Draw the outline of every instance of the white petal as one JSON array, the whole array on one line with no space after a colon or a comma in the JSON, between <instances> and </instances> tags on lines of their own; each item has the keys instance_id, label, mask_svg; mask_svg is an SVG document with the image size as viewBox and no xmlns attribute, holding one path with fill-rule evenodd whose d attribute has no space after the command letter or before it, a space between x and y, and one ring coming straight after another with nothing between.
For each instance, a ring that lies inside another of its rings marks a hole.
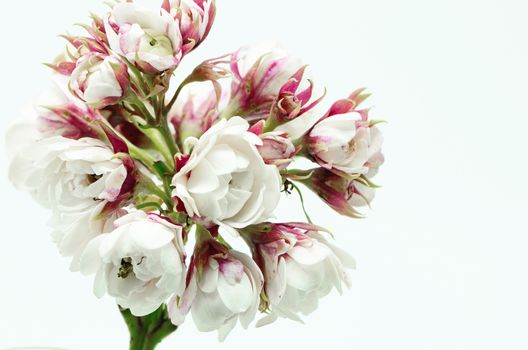
<instances>
[{"instance_id":1,"label":"white petal","mask_svg":"<svg viewBox=\"0 0 528 350\"><path fill-rule=\"evenodd\" d=\"M232 313L242 313L249 309L253 301L253 288L250 280L246 274L243 274L241 280L232 286L223 275L220 275L218 281L218 294L225 305Z\"/></svg>"}]
</instances>

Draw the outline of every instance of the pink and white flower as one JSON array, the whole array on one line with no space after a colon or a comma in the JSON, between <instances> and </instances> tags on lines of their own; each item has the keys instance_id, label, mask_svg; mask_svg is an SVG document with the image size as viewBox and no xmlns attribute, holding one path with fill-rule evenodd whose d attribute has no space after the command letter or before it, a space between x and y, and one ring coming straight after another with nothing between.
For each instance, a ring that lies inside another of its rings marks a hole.
<instances>
[{"instance_id":1,"label":"pink and white flower","mask_svg":"<svg viewBox=\"0 0 528 350\"><path fill-rule=\"evenodd\" d=\"M293 158L299 150L286 135L275 132L261 134L262 145L257 147L259 152L266 164L276 165L279 170L286 169L293 160Z\"/></svg>"},{"instance_id":2,"label":"pink and white flower","mask_svg":"<svg viewBox=\"0 0 528 350\"><path fill-rule=\"evenodd\" d=\"M239 320L243 327L247 328L254 319L259 306L260 298L263 282L262 274L255 262L248 255L229 249L213 239L197 243L188 274L188 285L182 298L173 298L169 304L169 312L172 322L176 325L181 325L184 321L186 315L190 312L199 331L206 332L218 330L219 339L223 341Z\"/></svg>"},{"instance_id":3,"label":"pink and white flower","mask_svg":"<svg viewBox=\"0 0 528 350\"><path fill-rule=\"evenodd\" d=\"M264 305L270 312L268 316L259 322L260 326L275 321L279 316L303 322L298 314L308 315L317 308L319 299L330 293L334 288L341 293L343 284L351 286L346 268L352 269L356 266L353 258L330 242L319 233L320 228L316 226L302 223L286 223L284 224L264 224L246 228L244 236L249 244L253 246L255 257L264 274L265 280L264 290L265 294Z\"/></svg>"},{"instance_id":4,"label":"pink and white flower","mask_svg":"<svg viewBox=\"0 0 528 350\"><path fill-rule=\"evenodd\" d=\"M162 7L179 23L183 42L183 53L184 55L199 46L203 40L205 40L209 33L214 21L216 13L216 5L214 0L164 0Z\"/></svg>"},{"instance_id":5,"label":"pink and white flower","mask_svg":"<svg viewBox=\"0 0 528 350\"><path fill-rule=\"evenodd\" d=\"M371 166L369 160L381 157L381 147L384 140L379 129L368 119L368 110L356 110L357 99L363 97L356 92L350 98L336 102L329 111L309 132L306 138L307 147L310 154L322 167L345 174L366 174Z\"/></svg>"},{"instance_id":6,"label":"pink and white flower","mask_svg":"<svg viewBox=\"0 0 528 350\"><path fill-rule=\"evenodd\" d=\"M142 8L135 4L128 3L119 3L115 5L109 18L105 19L105 29L110 47L116 54L125 56L131 62L146 73L154 74L173 69L179 64L183 54L182 47L183 43L178 23L164 8L157 12Z\"/></svg>"},{"instance_id":7,"label":"pink and white flower","mask_svg":"<svg viewBox=\"0 0 528 350\"><path fill-rule=\"evenodd\" d=\"M133 190L135 183L134 165L127 154L116 154L105 143L93 138L70 139L59 136L44 138L37 132L34 125L15 125L6 136L12 158L9 170L9 178L16 187L31 193L40 204L52 210L53 215L50 224L53 229L52 235L62 255L74 258L71 266L73 270L78 269L79 258L85 246L92 238L106 231L109 223L119 214L118 205L127 200ZM26 140L21 146L18 136L22 134L33 136Z\"/></svg>"},{"instance_id":8,"label":"pink and white flower","mask_svg":"<svg viewBox=\"0 0 528 350\"><path fill-rule=\"evenodd\" d=\"M266 44L244 47L232 55L231 69L233 74L232 93L230 105L228 109L232 111L233 115L239 115L249 118L259 118L265 116L270 112L271 108L279 93L281 88L302 66L301 62L297 59L289 55L276 45L266 43Z\"/></svg>"},{"instance_id":9,"label":"pink and white flower","mask_svg":"<svg viewBox=\"0 0 528 350\"><path fill-rule=\"evenodd\" d=\"M98 108L102 108L119 102L125 94L129 85L128 67L123 61L113 56L105 56L98 54L88 54L80 58L77 62L76 67L73 71L70 78L70 88L74 94L89 105Z\"/></svg>"},{"instance_id":10,"label":"pink and white flower","mask_svg":"<svg viewBox=\"0 0 528 350\"><path fill-rule=\"evenodd\" d=\"M262 222L271 216L278 203L280 196L281 179L278 170L275 166L265 164L257 149L262 143L261 139L256 135L248 131L249 127L248 122L237 116L228 120L223 119L211 128L198 139L192 138L187 139L187 145L193 149L186 163L174 177L172 181L174 188L173 195L182 201L189 216L206 218L230 231L236 236L236 229Z\"/></svg>"},{"instance_id":11,"label":"pink and white flower","mask_svg":"<svg viewBox=\"0 0 528 350\"><path fill-rule=\"evenodd\" d=\"M81 259L81 272L87 275L95 273L94 291L97 297L101 297L106 293L116 298L118 303L121 307L130 309L131 313L136 316L145 316L155 311L173 294L182 296L185 286L185 278L186 272L184 246L182 235L182 227L171 222L167 219L154 214L149 214L139 211L125 215L114 222L114 230L106 234L100 235L93 239L86 248Z\"/></svg>"}]
</instances>

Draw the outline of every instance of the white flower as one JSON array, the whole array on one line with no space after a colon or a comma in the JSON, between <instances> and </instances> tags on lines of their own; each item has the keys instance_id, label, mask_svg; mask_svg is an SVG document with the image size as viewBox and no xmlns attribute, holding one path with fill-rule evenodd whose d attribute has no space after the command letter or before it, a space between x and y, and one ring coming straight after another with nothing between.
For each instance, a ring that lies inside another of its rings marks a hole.
<instances>
[{"instance_id":1,"label":"white flower","mask_svg":"<svg viewBox=\"0 0 528 350\"><path fill-rule=\"evenodd\" d=\"M371 158L379 156L383 140L381 133L377 127L370 127L363 122L360 112L349 112L349 113L333 115L326 118L317 123L311 131L308 138L311 151L319 162L326 167L336 169L349 174L367 174L370 168L368 163Z\"/></svg>"},{"instance_id":2,"label":"white flower","mask_svg":"<svg viewBox=\"0 0 528 350\"><path fill-rule=\"evenodd\" d=\"M187 212L191 217L197 216L209 219L227 229L234 228L242 228L268 219L277 205L280 197L281 178L277 168L271 165L266 165L257 150L256 145L262 145L260 138L252 133L248 132L249 124L241 118L235 117L227 121L222 120L211 128L199 139L189 138L188 143L194 146L188 161L174 177L172 183L176 187L172 194L178 197L184 204Z\"/></svg>"},{"instance_id":3,"label":"white flower","mask_svg":"<svg viewBox=\"0 0 528 350\"><path fill-rule=\"evenodd\" d=\"M99 107L103 107L117 103L122 98L129 83L128 69L127 64L115 57L111 56L105 56L98 54L88 54L81 57L78 61L75 69L72 73L69 86L75 95L92 106Z\"/></svg>"},{"instance_id":4,"label":"white flower","mask_svg":"<svg viewBox=\"0 0 528 350\"><path fill-rule=\"evenodd\" d=\"M159 216L138 211L126 215L115 221L114 225L115 229L111 232L97 237L89 243L81 260L81 273L86 274L96 273L94 285L94 292L97 297L102 297L106 292L117 299L118 304L124 308L129 308L132 314L138 317L148 315L156 310L173 294L182 295L185 287L185 263L184 246L182 238L182 227L174 224Z\"/></svg>"},{"instance_id":5,"label":"white flower","mask_svg":"<svg viewBox=\"0 0 528 350\"><path fill-rule=\"evenodd\" d=\"M169 312L172 322L176 325L182 324L189 310L199 331L206 332L218 330L219 340L223 341L239 320L245 329L254 319L258 309L263 282L262 274L254 261L247 255L227 248L214 240L210 240L203 243L193 257L193 264L190 281L184 294L181 299L173 298L169 304Z\"/></svg>"},{"instance_id":6,"label":"white flower","mask_svg":"<svg viewBox=\"0 0 528 350\"><path fill-rule=\"evenodd\" d=\"M161 9L159 13L142 8L132 3L120 3L114 6L110 19L105 19L105 28L111 49L118 54L123 55L145 72L154 74L174 68L178 65L182 57L182 36L177 22L165 9Z\"/></svg>"},{"instance_id":7,"label":"white flower","mask_svg":"<svg viewBox=\"0 0 528 350\"><path fill-rule=\"evenodd\" d=\"M326 240L322 235L317 232L317 227L308 224L292 223L288 224L268 224L268 229L253 237L259 262L265 277L265 290L271 312L268 316L259 322L259 326L272 322L279 317L284 317L303 322L298 314L308 315L317 308L319 299L327 295L335 287L341 294L343 282L349 287L350 282L345 268L354 268L355 264L352 257Z\"/></svg>"},{"instance_id":8,"label":"white flower","mask_svg":"<svg viewBox=\"0 0 528 350\"><path fill-rule=\"evenodd\" d=\"M112 150L101 141L90 138L84 138L77 140L69 139L59 136L41 139L33 124L17 124L7 133L7 140L12 158L9 170L9 179L19 189L30 192L40 204L52 210L53 216L50 223L53 229L53 237L62 255L74 258L71 268L77 270L79 257L87 243L95 236L105 231L105 225L114 219L118 211L105 212L109 203L120 200L126 192L132 190L123 188L128 171L121 158L117 157ZM17 137L22 134L31 135L31 139L26 141L21 145Z\"/></svg>"}]
</instances>

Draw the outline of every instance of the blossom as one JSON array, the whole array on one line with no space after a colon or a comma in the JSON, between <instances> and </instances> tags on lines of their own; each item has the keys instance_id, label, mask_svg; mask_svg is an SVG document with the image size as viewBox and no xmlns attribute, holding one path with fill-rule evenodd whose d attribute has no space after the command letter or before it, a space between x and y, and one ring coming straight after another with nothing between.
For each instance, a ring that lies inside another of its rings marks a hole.
<instances>
[{"instance_id":1,"label":"blossom","mask_svg":"<svg viewBox=\"0 0 528 350\"><path fill-rule=\"evenodd\" d=\"M187 53L199 46L203 40L205 40L209 33L214 21L216 13L216 5L214 0L164 0L162 7L176 19L179 24L183 42L183 54Z\"/></svg>"},{"instance_id":2,"label":"blossom","mask_svg":"<svg viewBox=\"0 0 528 350\"><path fill-rule=\"evenodd\" d=\"M335 103L330 110L309 132L306 138L307 147L309 152L322 167L347 174L366 174L370 169L369 160L380 157L383 138L379 129L368 120L368 110L356 110L358 96L352 95L349 99L341 100Z\"/></svg>"},{"instance_id":3,"label":"blossom","mask_svg":"<svg viewBox=\"0 0 528 350\"><path fill-rule=\"evenodd\" d=\"M239 320L243 327L247 328L254 319L258 309L263 282L262 274L255 262L248 255L230 249L212 239L197 243L189 271L188 279L189 283L182 298L173 298L169 304L169 312L172 322L176 325L181 325L187 313L191 311L194 322L200 331L205 332L218 330L219 339L223 341Z\"/></svg>"},{"instance_id":4,"label":"blossom","mask_svg":"<svg viewBox=\"0 0 528 350\"><path fill-rule=\"evenodd\" d=\"M185 286L185 257L182 236L182 227L174 224L165 218L159 216L138 211L125 215L114 222L114 230L109 233L97 236L88 245L81 259L81 272L85 274L96 274L94 285L94 291L97 297L102 297L106 292L117 299L118 304L124 308L129 308L134 316L145 316L157 310L172 294L181 295Z\"/></svg>"},{"instance_id":5,"label":"blossom","mask_svg":"<svg viewBox=\"0 0 528 350\"><path fill-rule=\"evenodd\" d=\"M263 144L260 138L254 134L248 131L249 125L246 121L239 117L235 117L228 120L222 120L208 130L200 139L190 138L186 142L193 147L189 158L186 163L174 177L171 183L175 188L172 194L182 201L189 216L204 217L227 229L240 228L263 221L269 218L278 203L280 196L281 179L277 167L270 165L266 165L255 147Z\"/></svg>"},{"instance_id":6,"label":"blossom","mask_svg":"<svg viewBox=\"0 0 528 350\"><path fill-rule=\"evenodd\" d=\"M275 45L271 45L266 43L266 44L244 47L232 55L231 69L233 76L231 103L229 108L234 111L234 115L241 115L251 118L256 118L268 115L272 105L279 93L281 88L302 65L299 60L287 54L280 48Z\"/></svg>"},{"instance_id":7,"label":"blossom","mask_svg":"<svg viewBox=\"0 0 528 350\"><path fill-rule=\"evenodd\" d=\"M120 101L128 88L129 82L128 67L123 61L113 56L105 56L98 54L88 54L80 58L77 62L76 67L73 71L70 78L70 88L75 95L92 106L102 108L116 103Z\"/></svg>"},{"instance_id":8,"label":"blossom","mask_svg":"<svg viewBox=\"0 0 528 350\"><path fill-rule=\"evenodd\" d=\"M284 169L292 162L294 157L298 150L286 135L274 132L261 134L260 138L262 139L263 144L257 148L265 163L275 165L280 170Z\"/></svg>"},{"instance_id":9,"label":"blossom","mask_svg":"<svg viewBox=\"0 0 528 350\"><path fill-rule=\"evenodd\" d=\"M79 257L87 243L96 236L106 231L109 223L119 215L118 204L126 200L132 192L135 182L134 164L126 154L115 154L105 143L93 138L70 139L59 136L44 138L35 130L34 125L25 125L16 125L7 133L7 142L11 151L12 159L9 169L9 178L16 187L30 192L40 204L52 210L53 215L50 224L53 229L52 235L62 255L74 258L71 268L77 270ZM22 146L17 136L22 134L32 135L30 139L24 140Z\"/></svg>"},{"instance_id":10,"label":"blossom","mask_svg":"<svg viewBox=\"0 0 528 350\"><path fill-rule=\"evenodd\" d=\"M319 233L320 228L310 224L296 223L270 224L266 223L248 228L244 231L245 237L254 248L255 258L263 272L265 279L265 306L269 311L269 315L258 323L262 325L272 322L279 317L286 317L294 320L301 321L299 314L307 315L311 313L317 308L319 299L327 295L334 288L341 293L343 283L349 287L350 283L346 268L355 268L354 259L346 253L328 241L324 236Z\"/></svg>"},{"instance_id":11,"label":"blossom","mask_svg":"<svg viewBox=\"0 0 528 350\"><path fill-rule=\"evenodd\" d=\"M155 74L175 68L179 63L182 57L182 38L177 22L165 9L161 9L159 13L142 8L133 3L118 3L114 7L110 17L105 20L105 29L111 49L116 53L125 57L146 73Z\"/></svg>"}]
</instances>

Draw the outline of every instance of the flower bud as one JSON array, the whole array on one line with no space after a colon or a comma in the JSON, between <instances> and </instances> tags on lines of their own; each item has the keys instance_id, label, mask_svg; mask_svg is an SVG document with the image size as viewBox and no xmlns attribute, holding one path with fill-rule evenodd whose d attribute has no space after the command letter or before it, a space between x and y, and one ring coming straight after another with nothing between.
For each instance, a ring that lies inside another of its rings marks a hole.
<instances>
[{"instance_id":1,"label":"flower bud","mask_svg":"<svg viewBox=\"0 0 528 350\"><path fill-rule=\"evenodd\" d=\"M105 56L97 54L91 54L83 56L79 59L73 72L70 78L70 88L75 95L92 106L98 108L102 108L119 102L123 97L129 85L128 67L125 63L116 57L112 56Z\"/></svg>"},{"instance_id":2,"label":"flower bud","mask_svg":"<svg viewBox=\"0 0 528 350\"><path fill-rule=\"evenodd\" d=\"M85 137L99 138L99 130L95 122L102 117L99 111L90 107L71 94L68 88L68 82L67 78L61 75L55 75L53 81L52 87L39 97L38 101L38 105L30 109L27 113L32 123L36 123L37 129L41 137L46 137L61 136L71 139L79 139Z\"/></svg>"},{"instance_id":3,"label":"flower bud","mask_svg":"<svg viewBox=\"0 0 528 350\"><path fill-rule=\"evenodd\" d=\"M375 187L369 180L370 174L365 175L352 179L340 176L323 168L319 168L314 170L311 177L299 180L303 183L319 196L321 199L340 214L354 218L361 218L362 216L357 210L358 207L369 206L375 195Z\"/></svg>"},{"instance_id":4,"label":"flower bud","mask_svg":"<svg viewBox=\"0 0 528 350\"><path fill-rule=\"evenodd\" d=\"M275 133L267 133L260 136L263 143L261 146L256 146L259 152L266 164L271 164L277 166L279 170L285 169L292 162L294 157L298 150L287 136L287 135Z\"/></svg>"},{"instance_id":5,"label":"flower bud","mask_svg":"<svg viewBox=\"0 0 528 350\"><path fill-rule=\"evenodd\" d=\"M184 55L199 46L203 40L205 40L209 33L214 21L216 13L216 5L214 0L164 0L162 8L169 13L176 19L179 24L183 42L182 50Z\"/></svg>"},{"instance_id":6,"label":"flower bud","mask_svg":"<svg viewBox=\"0 0 528 350\"><path fill-rule=\"evenodd\" d=\"M324 95L312 102L313 87L314 89L313 83L309 80L309 86L302 91L298 91L304 76L306 67L301 67L282 87L275 102L272 107L270 117L268 123L276 124L279 125L293 120L303 115L318 105L324 96Z\"/></svg>"},{"instance_id":7,"label":"flower bud","mask_svg":"<svg viewBox=\"0 0 528 350\"><path fill-rule=\"evenodd\" d=\"M301 63L296 59L286 54L283 50L276 46L267 44L251 47L244 47L232 55L231 71L234 77L232 87L232 98L228 110L233 111L234 115L244 116L247 119L252 119L261 118L268 115L275 100L276 100L281 88L296 71L301 67Z\"/></svg>"}]
</instances>

